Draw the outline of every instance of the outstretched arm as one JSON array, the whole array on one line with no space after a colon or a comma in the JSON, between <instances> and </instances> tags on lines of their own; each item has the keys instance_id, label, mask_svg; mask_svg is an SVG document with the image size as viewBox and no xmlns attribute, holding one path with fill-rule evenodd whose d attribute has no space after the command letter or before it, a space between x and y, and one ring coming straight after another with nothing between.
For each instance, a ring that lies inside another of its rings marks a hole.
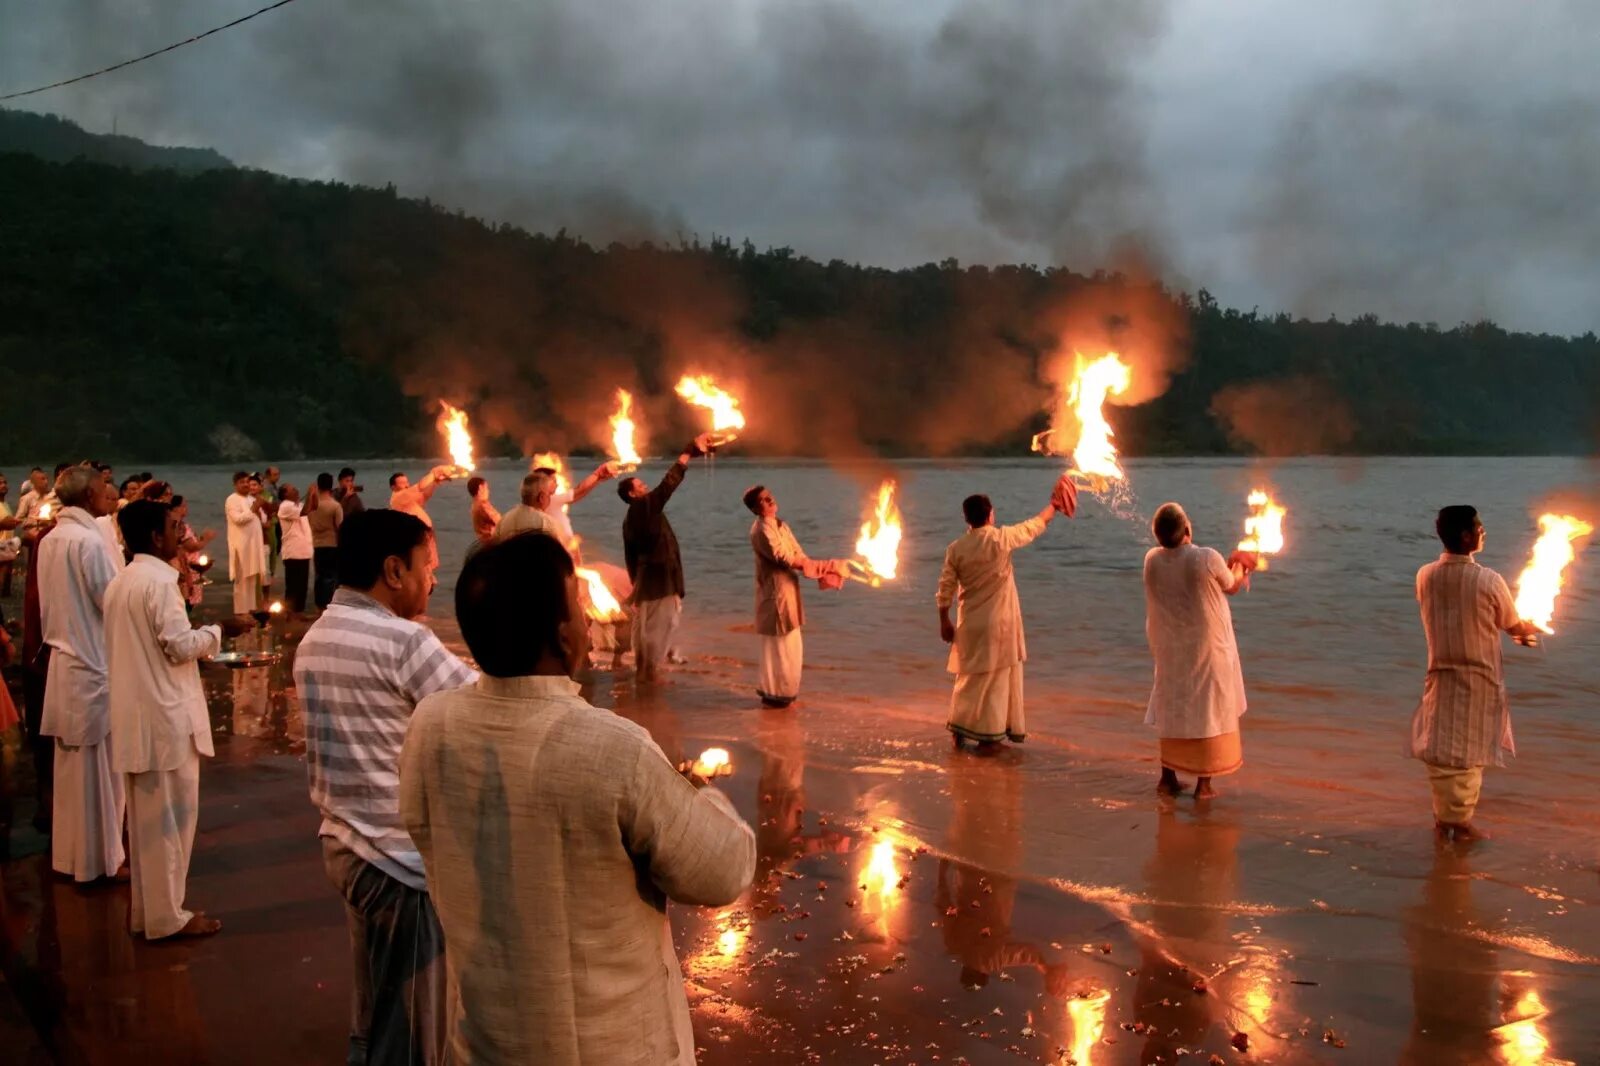
<instances>
[{"instance_id":1,"label":"outstretched arm","mask_svg":"<svg viewBox=\"0 0 1600 1066\"><path fill-rule=\"evenodd\" d=\"M613 460L604 463L589 475L572 490L570 503L576 503L580 501L602 482L614 478L617 473L617 465Z\"/></svg>"}]
</instances>

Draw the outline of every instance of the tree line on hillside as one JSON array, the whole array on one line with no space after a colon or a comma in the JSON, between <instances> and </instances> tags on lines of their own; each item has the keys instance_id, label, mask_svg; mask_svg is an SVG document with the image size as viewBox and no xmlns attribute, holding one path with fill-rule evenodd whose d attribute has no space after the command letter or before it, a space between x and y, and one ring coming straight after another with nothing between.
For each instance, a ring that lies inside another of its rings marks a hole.
<instances>
[{"instance_id":1,"label":"tree line on hillside","mask_svg":"<svg viewBox=\"0 0 1600 1066\"><path fill-rule=\"evenodd\" d=\"M670 391L678 373L715 373L746 399L751 450L795 454L1017 454L1046 422L1062 360L1073 350L1124 349L1136 366L1135 404L1111 410L1119 441L1128 454L1327 453L1589 453L1600 421L1600 343L1592 332L1576 338L1508 332L1486 322L1454 326L1304 319L1222 308L1203 290L1191 297L1133 277L1028 266L973 267L951 261L892 271L719 240L595 247L567 234L542 235L490 224L382 189L300 181L245 169L131 170L83 161L60 163L0 153L0 357L8 401L0 427L0 458L23 463L84 454L161 462L437 454L433 400L466 402L485 452L518 454L545 446L581 450L599 443L618 386L638 395L642 423L663 450L697 423Z\"/></svg>"}]
</instances>

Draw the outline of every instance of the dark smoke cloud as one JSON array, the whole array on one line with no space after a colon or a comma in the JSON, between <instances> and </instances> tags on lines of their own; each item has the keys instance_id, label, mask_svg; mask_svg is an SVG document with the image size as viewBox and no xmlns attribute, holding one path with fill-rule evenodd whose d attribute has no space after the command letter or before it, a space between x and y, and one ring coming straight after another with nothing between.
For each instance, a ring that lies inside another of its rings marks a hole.
<instances>
[{"instance_id":1,"label":"dark smoke cloud","mask_svg":"<svg viewBox=\"0 0 1600 1066\"><path fill-rule=\"evenodd\" d=\"M1294 376L1286 378L1244 383L1225 387L1213 397L1210 408L1232 443L1262 456L1273 457L1338 453L1354 439L1357 423L1348 403L1327 382L1311 376Z\"/></svg>"}]
</instances>

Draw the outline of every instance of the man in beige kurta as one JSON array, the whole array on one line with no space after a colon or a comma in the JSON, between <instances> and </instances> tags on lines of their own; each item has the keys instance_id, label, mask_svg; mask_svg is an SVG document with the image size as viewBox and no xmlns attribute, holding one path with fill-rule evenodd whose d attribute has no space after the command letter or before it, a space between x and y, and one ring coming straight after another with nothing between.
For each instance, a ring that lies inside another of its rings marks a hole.
<instances>
[{"instance_id":1,"label":"man in beige kurta","mask_svg":"<svg viewBox=\"0 0 1600 1066\"><path fill-rule=\"evenodd\" d=\"M819 580L824 587L841 588L847 563L841 560L813 560L804 553L790 526L778 517L778 503L764 485L748 489L742 500L756 517L749 534L755 557L756 631L762 643L757 693L765 706L787 707L798 697L803 665L802 628L805 620L799 577Z\"/></svg>"},{"instance_id":2,"label":"man in beige kurta","mask_svg":"<svg viewBox=\"0 0 1600 1066\"><path fill-rule=\"evenodd\" d=\"M447 967L459 997L448 1024L453 1063L534 1063L545 1066L627 1063L692 1065L695 1056L689 1009L667 918L667 902L725 906L749 886L756 862L755 835L720 791L680 774L642 727L583 701L571 676L587 656L586 628L571 557L552 536L518 536L486 546L468 560L457 585L458 620L463 637L483 673L476 685L424 698L411 719L400 762L400 812L424 860L429 891L445 935Z\"/></svg>"},{"instance_id":3,"label":"man in beige kurta","mask_svg":"<svg viewBox=\"0 0 1600 1066\"><path fill-rule=\"evenodd\" d=\"M963 511L970 530L948 547L937 590L941 638L952 645L947 669L956 676L948 725L958 748L967 739L988 747L1006 739L1018 744L1026 735L1023 701L1023 666L1026 650L1020 603L1014 580L1010 554L1039 537L1057 513L1075 514L1077 489L1063 476L1047 506L1034 517L1015 525L999 527L993 523L993 507L987 496L975 495L963 500ZM954 625L948 614L953 603L960 607Z\"/></svg>"},{"instance_id":4,"label":"man in beige kurta","mask_svg":"<svg viewBox=\"0 0 1600 1066\"><path fill-rule=\"evenodd\" d=\"M1473 556L1484 548L1485 530L1475 508L1462 505L1441 509L1435 527L1445 550L1439 559L1422 567L1416 577L1416 591L1428 645L1428 667L1422 699L1414 715L1407 753L1425 763L1432 789L1437 832L1441 837L1470 840L1484 835L1471 825L1481 788L1483 767L1504 764L1505 755L1516 755L1503 673L1500 632L1528 642L1536 638L1537 626L1518 620L1511 592L1500 574L1477 563Z\"/></svg>"}]
</instances>

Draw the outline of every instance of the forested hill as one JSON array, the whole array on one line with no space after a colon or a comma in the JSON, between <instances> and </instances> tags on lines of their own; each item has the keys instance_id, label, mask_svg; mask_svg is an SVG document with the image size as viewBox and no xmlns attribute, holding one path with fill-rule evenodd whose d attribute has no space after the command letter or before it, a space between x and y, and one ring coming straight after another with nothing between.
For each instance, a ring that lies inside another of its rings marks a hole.
<instances>
[{"instance_id":1,"label":"forested hill","mask_svg":"<svg viewBox=\"0 0 1600 1066\"><path fill-rule=\"evenodd\" d=\"M0 108L0 152L21 152L51 161L66 162L80 159L136 169L161 168L189 172L232 167L231 161L213 149L156 146L126 135L90 133L71 121L54 116Z\"/></svg>"},{"instance_id":2,"label":"forested hill","mask_svg":"<svg viewBox=\"0 0 1600 1066\"><path fill-rule=\"evenodd\" d=\"M87 455L155 461L431 454L438 450L430 403L443 394L467 399L487 450L589 445L615 386L635 388L659 444L677 444L683 408L670 399L671 377L693 364L739 377L751 410L764 413L746 436L751 451L1022 454L1044 416L1043 362L1089 320L1110 339L1169 351L1179 367L1157 399L1111 413L1128 455L1240 452L1451 453L1590 453L1600 418L1600 344L1593 334L1572 338L1508 333L1486 322L1455 327L1302 320L1222 309L1202 291L1194 299L1110 277L1024 267L976 268L949 262L893 272L725 243L596 248L575 239L492 226L385 190L295 181L247 169L131 170L80 161L64 163L0 153L0 396L0 460L14 465Z\"/></svg>"}]
</instances>

